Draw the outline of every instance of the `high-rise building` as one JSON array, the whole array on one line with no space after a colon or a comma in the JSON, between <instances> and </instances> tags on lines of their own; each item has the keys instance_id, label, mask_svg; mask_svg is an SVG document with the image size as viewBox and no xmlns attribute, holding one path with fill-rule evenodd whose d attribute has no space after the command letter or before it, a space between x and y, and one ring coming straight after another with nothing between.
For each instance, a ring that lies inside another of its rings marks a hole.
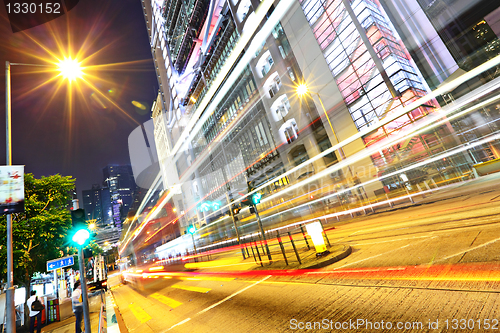
<instances>
[{"instance_id":1,"label":"high-rise building","mask_svg":"<svg viewBox=\"0 0 500 333\"><path fill-rule=\"evenodd\" d=\"M87 221L94 221L97 227L101 228L110 227L113 225L112 215L111 200L109 189L106 187L102 187L98 184L94 184L90 190L82 190L83 200L83 207L85 211Z\"/></svg>"},{"instance_id":2,"label":"high-rise building","mask_svg":"<svg viewBox=\"0 0 500 333\"><path fill-rule=\"evenodd\" d=\"M88 223L95 223L95 232L97 232L95 241L100 245L102 245L106 242L113 243L117 241L119 236L120 231L114 225L112 215L111 195L110 194L109 188L100 186L99 184L94 184L90 190L82 190L83 201L83 205Z\"/></svg>"},{"instance_id":3,"label":"high-rise building","mask_svg":"<svg viewBox=\"0 0 500 333\"><path fill-rule=\"evenodd\" d=\"M86 220L95 223L97 234L97 243L102 244L105 242L114 243L118 241L122 228L122 224L126 217L133 200L135 185L130 165L109 165L103 169L104 185L94 184L91 189L82 191L83 199L83 205L86 215Z\"/></svg>"},{"instance_id":4,"label":"high-rise building","mask_svg":"<svg viewBox=\"0 0 500 333\"><path fill-rule=\"evenodd\" d=\"M112 215L114 226L121 230L123 221L126 217L133 200L133 194L136 186L134 180L131 165L107 165L103 170L104 183L107 187L109 191L111 199Z\"/></svg>"},{"instance_id":5,"label":"high-rise building","mask_svg":"<svg viewBox=\"0 0 500 333\"><path fill-rule=\"evenodd\" d=\"M231 203L247 193L248 188L259 187L265 198L263 223L272 226L286 224L306 214L314 214L313 209L328 211L327 204L337 191L342 193L336 200L339 207L376 198L378 194L405 189L410 190L429 174L446 180L470 170L472 164L492 158L499 150L493 145L478 146L466 153L435 161L424 170L414 170L397 175L395 171L443 152L467 136L457 134L468 126L455 119L422 133L413 133L418 124L452 100L473 93L477 87L499 76L498 65L454 89L409 110L409 105L444 84L499 54L500 18L498 4L485 0L468 1L452 0L299 0L264 1L246 0L142 0L160 90L152 112L160 175L153 187L159 195L155 204L165 208L166 224L179 222L182 234L190 226L210 228L202 242L212 242L234 236L234 225L227 213ZM253 232L256 228L252 214L240 215L242 233ZM307 207L307 201L317 196L326 198L304 212L294 206ZM137 220L137 233L142 232L148 223ZM161 242L156 238L150 247L152 252ZM145 244L154 238L146 236L141 238ZM138 235L129 233L127 244ZM340 163L347 158L351 163Z\"/></svg>"}]
</instances>

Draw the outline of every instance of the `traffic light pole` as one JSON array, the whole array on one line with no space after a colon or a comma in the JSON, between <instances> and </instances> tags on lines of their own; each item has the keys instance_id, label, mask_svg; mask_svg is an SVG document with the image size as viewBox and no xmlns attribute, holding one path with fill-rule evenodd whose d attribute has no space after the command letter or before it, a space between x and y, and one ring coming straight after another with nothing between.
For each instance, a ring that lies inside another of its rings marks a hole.
<instances>
[{"instance_id":1,"label":"traffic light pole","mask_svg":"<svg viewBox=\"0 0 500 333\"><path fill-rule=\"evenodd\" d=\"M246 258L243 247L241 246L241 242L238 228L236 223L234 214L233 213L231 202L229 198L227 191L226 193L226 197L229 204L229 209L230 213L233 223L234 228L236 233L238 243L240 246L243 258L246 259Z\"/></svg>"},{"instance_id":2,"label":"traffic light pole","mask_svg":"<svg viewBox=\"0 0 500 333\"><path fill-rule=\"evenodd\" d=\"M86 275L84 263L83 246L79 246L78 254L79 260L80 278L82 294L83 308L83 313L85 329L85 333L91 333L90 315L89 311L88 288L87 289Z\"/></svg>"},{"instance_id":3,"label":"traffic light pole","mask_svg":"<svg viewBox=\"0 0 500 333\"><path fill-rule=\"evenodd\" d=\"M257 220L264 243L268 257L268 258L271 263L272 259L264 231L260 217L258 213L258 212L256 204L252 204Z\"/></svg>"},{"instance_id":4,"label":"traffic light pole","mask_svg":"<svg viewBox=\"0 0 500 333\"><path fill-rule=\"evenodd\" d=\"M194 250L195 256L197 255L197 251L195 243L194 235L195 234L191 233L192 239ZM194 257L195 262L196 261L196 257Z\"/></svg>"}]
</instances>

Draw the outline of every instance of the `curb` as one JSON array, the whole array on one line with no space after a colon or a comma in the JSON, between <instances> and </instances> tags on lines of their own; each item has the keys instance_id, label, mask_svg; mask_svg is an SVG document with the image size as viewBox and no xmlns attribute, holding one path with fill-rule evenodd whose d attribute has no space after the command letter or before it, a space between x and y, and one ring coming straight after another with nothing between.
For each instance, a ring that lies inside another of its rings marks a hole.
<instances>
[{"instance_id":1,"label":"curb","mask_svg":"<svg viewBox=\"0 0 500 333\"><path fill-rule=\"evenodd\" d=\"M307 264L303 264L296 268L297 269L313 269L322 268L326 266L330 265L345 258L351 254L352 253L352 249L350 245L344 244L343 243L343 247L342 252L332 257L328 257L323 260L319 262L314 262Z\"/></svg>"}]
</instances>

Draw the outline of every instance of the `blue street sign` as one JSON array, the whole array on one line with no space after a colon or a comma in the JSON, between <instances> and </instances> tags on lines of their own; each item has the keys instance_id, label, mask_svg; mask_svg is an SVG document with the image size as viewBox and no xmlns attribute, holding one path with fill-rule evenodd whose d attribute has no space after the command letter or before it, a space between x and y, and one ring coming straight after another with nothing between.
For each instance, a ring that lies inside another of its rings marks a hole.
<instances>
[{"instance_id":1,"label":"blue street sign","mask_svg":"<svg viewBox=\"0 0 500 333\"><path fill-rule=\"evenodd\" d=\"M66 257L60 258L53 260L47 261L46 266L47 264L47 271L55 270L61 268L69 266L72 266L74 263L74 258L73 256L70 256Z\"/></svg>"}]
</instances>

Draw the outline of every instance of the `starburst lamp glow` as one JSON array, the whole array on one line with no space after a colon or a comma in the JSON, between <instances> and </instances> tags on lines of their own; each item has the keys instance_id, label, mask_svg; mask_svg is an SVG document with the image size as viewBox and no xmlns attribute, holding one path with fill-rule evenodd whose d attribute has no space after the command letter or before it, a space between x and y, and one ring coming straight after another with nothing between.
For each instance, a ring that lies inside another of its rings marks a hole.
<instances>
[{"instance_id":1,"label":"starburst lamp glow","mask_svg":"<svg viewBox=\"0 0 500 333\"><path fill-rule=\"evenodd\" d=\"M76 59L72 59L71 57L69 58L65 58L64 60L60 60L58 66L62 76L70 81L73 81L79 78L83 75L82 68L81 69L80 64Z\"/></svg>"},{"instance_id":2,"label":"starburst lamp glow","mask_svg":"<svg viewBox=\"0 0 500 333\"><path fill-rule=\"evenodd\" d=\"M296 90L298 95L300 96L304 95L308 92L308 88L307 85L303 84L299 84L301 85L297 86Z\"/></svg>"}]
</instances>

